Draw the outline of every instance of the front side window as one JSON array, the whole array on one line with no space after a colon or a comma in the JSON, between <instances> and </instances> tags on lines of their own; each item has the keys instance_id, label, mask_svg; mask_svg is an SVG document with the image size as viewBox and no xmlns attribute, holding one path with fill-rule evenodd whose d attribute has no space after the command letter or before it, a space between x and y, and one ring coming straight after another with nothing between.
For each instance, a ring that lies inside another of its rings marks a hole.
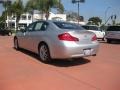
<instances>
[{"instance_id":1,"label":"front side window","mask_svg":"<svg viewBox=\"0 0 120 90\"><path fill-rule=\"evenodd\" d=\"M29 31L33 31L34 29L34 27L35 23L33 23L29 25L26 30Z\"/></svg>"},{"instance_id":2,"label":"front side window","mask_svg":"<svg viewBox=\"0 0 120 90\"><path fill-rule=\"evenodd\" d=\"M39 30L42 31L46 30L48 25L46 22L37 22L34 30L37 31Z\"/></svg>"},{"instance_id":3,"label":"front side window","mask_svg":"<svg viewBox=\"0 0 120 90\"><path fill-rule=\"evenodd\" d=\"M40 23L36 23L36 25L34 29L36 31L40 30L42 26L43 23L39 22Z\"/></svg>"}]
</instances>

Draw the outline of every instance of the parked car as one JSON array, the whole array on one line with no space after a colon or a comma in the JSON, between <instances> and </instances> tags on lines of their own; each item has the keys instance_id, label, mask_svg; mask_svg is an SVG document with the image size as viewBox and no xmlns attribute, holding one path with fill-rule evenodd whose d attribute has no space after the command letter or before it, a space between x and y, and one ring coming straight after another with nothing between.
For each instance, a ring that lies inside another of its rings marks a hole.
<instances>
[{"instance_id":1,"label":"parked car","mask_svg":"<svg viewBox=\"0 0 120 90\"><path fill-rule=\"evenodd\" d=\"M111 43L113 41L120 41L120 26L108 26L108 28L107 28L105 37L107 41L107 43Z\"/></svg>"},{"instance_id":2,"label":"parked car","mask_svg":"<svg viewBox=\"0 0 120 90\"><path fill-rule=\"evenodd\" d=\"M9 36L13 34L12 33L11 31L6 29L0 28L0 35L4 36L7 35Z\"/></svg>"},{"instance_id":3,"label":"parked car","mask_svg":"<svg viewBox=\"0 0 120 90\"><path fill-rule=\"evenodd\" d=\"M100 39L104 41L105 31L101 30L98 26L92 25L83 25L82 27L89 31L90 31L96 34L98 40L99 39Z\"/></svg>"},{"instance_id":4,"label":"parked car","mask_svg":"<svg viewBox=\"0 0 120 90\"><path fill-rule=\"evenodd\" d=\"M98 42L95 34L91 32L84 30L81 26L74 24L66 22L58 21L36 21L28 26L25 30L18 31L15 37L14 38L14 45L15 49L23 48L33 52L39 55L41 61L46 62L48 62L52 60L53 59L65 59L82 57L89 56L96 56L97 52L98 52L99 44Z\"/></svg>"}]
</instances>

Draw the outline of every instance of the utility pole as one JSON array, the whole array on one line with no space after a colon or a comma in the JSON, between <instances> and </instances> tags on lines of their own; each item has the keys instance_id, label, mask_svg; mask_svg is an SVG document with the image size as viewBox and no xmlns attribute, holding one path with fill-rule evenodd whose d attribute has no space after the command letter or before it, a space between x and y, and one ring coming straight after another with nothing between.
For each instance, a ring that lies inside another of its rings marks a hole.
<instances>
[{"instance_id":1,"label":"utility pole","mask_svg":"<svg viewBox=\"0 0 120 90\"><path fill-rule=\"evenodd\" d=\"M79 24L80 16L79 12L79 8L80 4L79 6L80 3L84 3L86 1L84 0L72 0L72 2L73 4L78 3L78 24Z\"/></svg>"}]
</instances>

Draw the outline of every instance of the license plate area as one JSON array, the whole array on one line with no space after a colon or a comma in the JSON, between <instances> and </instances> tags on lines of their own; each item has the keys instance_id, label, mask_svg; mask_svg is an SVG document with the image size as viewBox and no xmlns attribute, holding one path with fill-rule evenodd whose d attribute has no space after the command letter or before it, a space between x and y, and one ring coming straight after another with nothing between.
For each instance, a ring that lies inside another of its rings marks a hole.
<instances>
[{"instance_id":1,"label":"license plate area","mask_svg":"<svg viewBox=\"0 0 120 90\"><path fill-rule=\"evenodd\" d=\"M82 50L84 51L84 55L89 56L91 55L91 49L89 48L90 49L86 49Z\"/></svg>"}]
</instances>

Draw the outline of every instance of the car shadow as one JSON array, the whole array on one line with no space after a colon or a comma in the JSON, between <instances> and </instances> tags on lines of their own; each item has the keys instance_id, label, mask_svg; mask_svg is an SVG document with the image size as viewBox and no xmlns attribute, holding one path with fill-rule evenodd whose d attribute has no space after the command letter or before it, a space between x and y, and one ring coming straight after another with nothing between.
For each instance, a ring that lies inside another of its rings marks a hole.
<instances>
[{"instance_id":1,"label":"car shadow","mask_svg":"<svg viewBox=\"0 0 120 90\"><path fill-rule=\"evenodd\" d=\"M99 41L99 43L111 44L118 45L120 44L120 42L118 41L112 41L111 43L107 43L107 41Z\"/></svg>"},{"instance_id":2,"label":"car shadow","mask_svg":"<svg viewBox=\"0 0 120 90\"><path fill-rule=\"evenodd\" d=\"M106 41L99 41L99 43L106 43Z\"/></svg>"},{"instance_id":3,"label":"car shadow","mask_svg":"<svg viewBox=\"0 0 120 90\"><path fill-rule=\"evenodd\" d=\"M13 47L14 50L21 52L26 55L30 56L34 58L39 59L38 55L25 49L19 48L21 49L17 50Z\"/></svg>"},{"instance_id":4,"label":"car shadow","mask_svg":"<svg viewBox=\"0 0 120 90\"><path fill-rule=\"evenodd\" d=\"M75 59L53 59L51 62L48 63L44 63L44 64L49 64L49 65L52 65L57 67L71 67L71 66L84 65L84 64L90 63L91 61L87 59L84 58L75 58ZM31 56L31 57L36 58L36 60L37 60L41 62L39 58L38 55L32 52L28 51L29 50L21 49L19 51L27 55ZM43 62L42 63L43 63Z\"/></svg>"},{"instance_id":5,"label":"car shadow","mask_svg":"<svg viewBox=\"0 0 120 90\"><path fill-rule=\"evenodd\" d=\"M119 41L113 41L109 44L112 44L119 45L120 43Z\"/></svg>"},{"instance_id":6,"label":"car shadow","mask_svg":"<svg viewBox=\"0 0 120 90\"><path fill-rule=\"evenodd\" d=\"M54 60L50 63L48 64L53 65L57 67L68 67L75 66L82 65L92 62L90 60L83 58L76 58L74 59L63 59L59 60L61 59L56 59Z\"/></svg>"}]
</instances>

